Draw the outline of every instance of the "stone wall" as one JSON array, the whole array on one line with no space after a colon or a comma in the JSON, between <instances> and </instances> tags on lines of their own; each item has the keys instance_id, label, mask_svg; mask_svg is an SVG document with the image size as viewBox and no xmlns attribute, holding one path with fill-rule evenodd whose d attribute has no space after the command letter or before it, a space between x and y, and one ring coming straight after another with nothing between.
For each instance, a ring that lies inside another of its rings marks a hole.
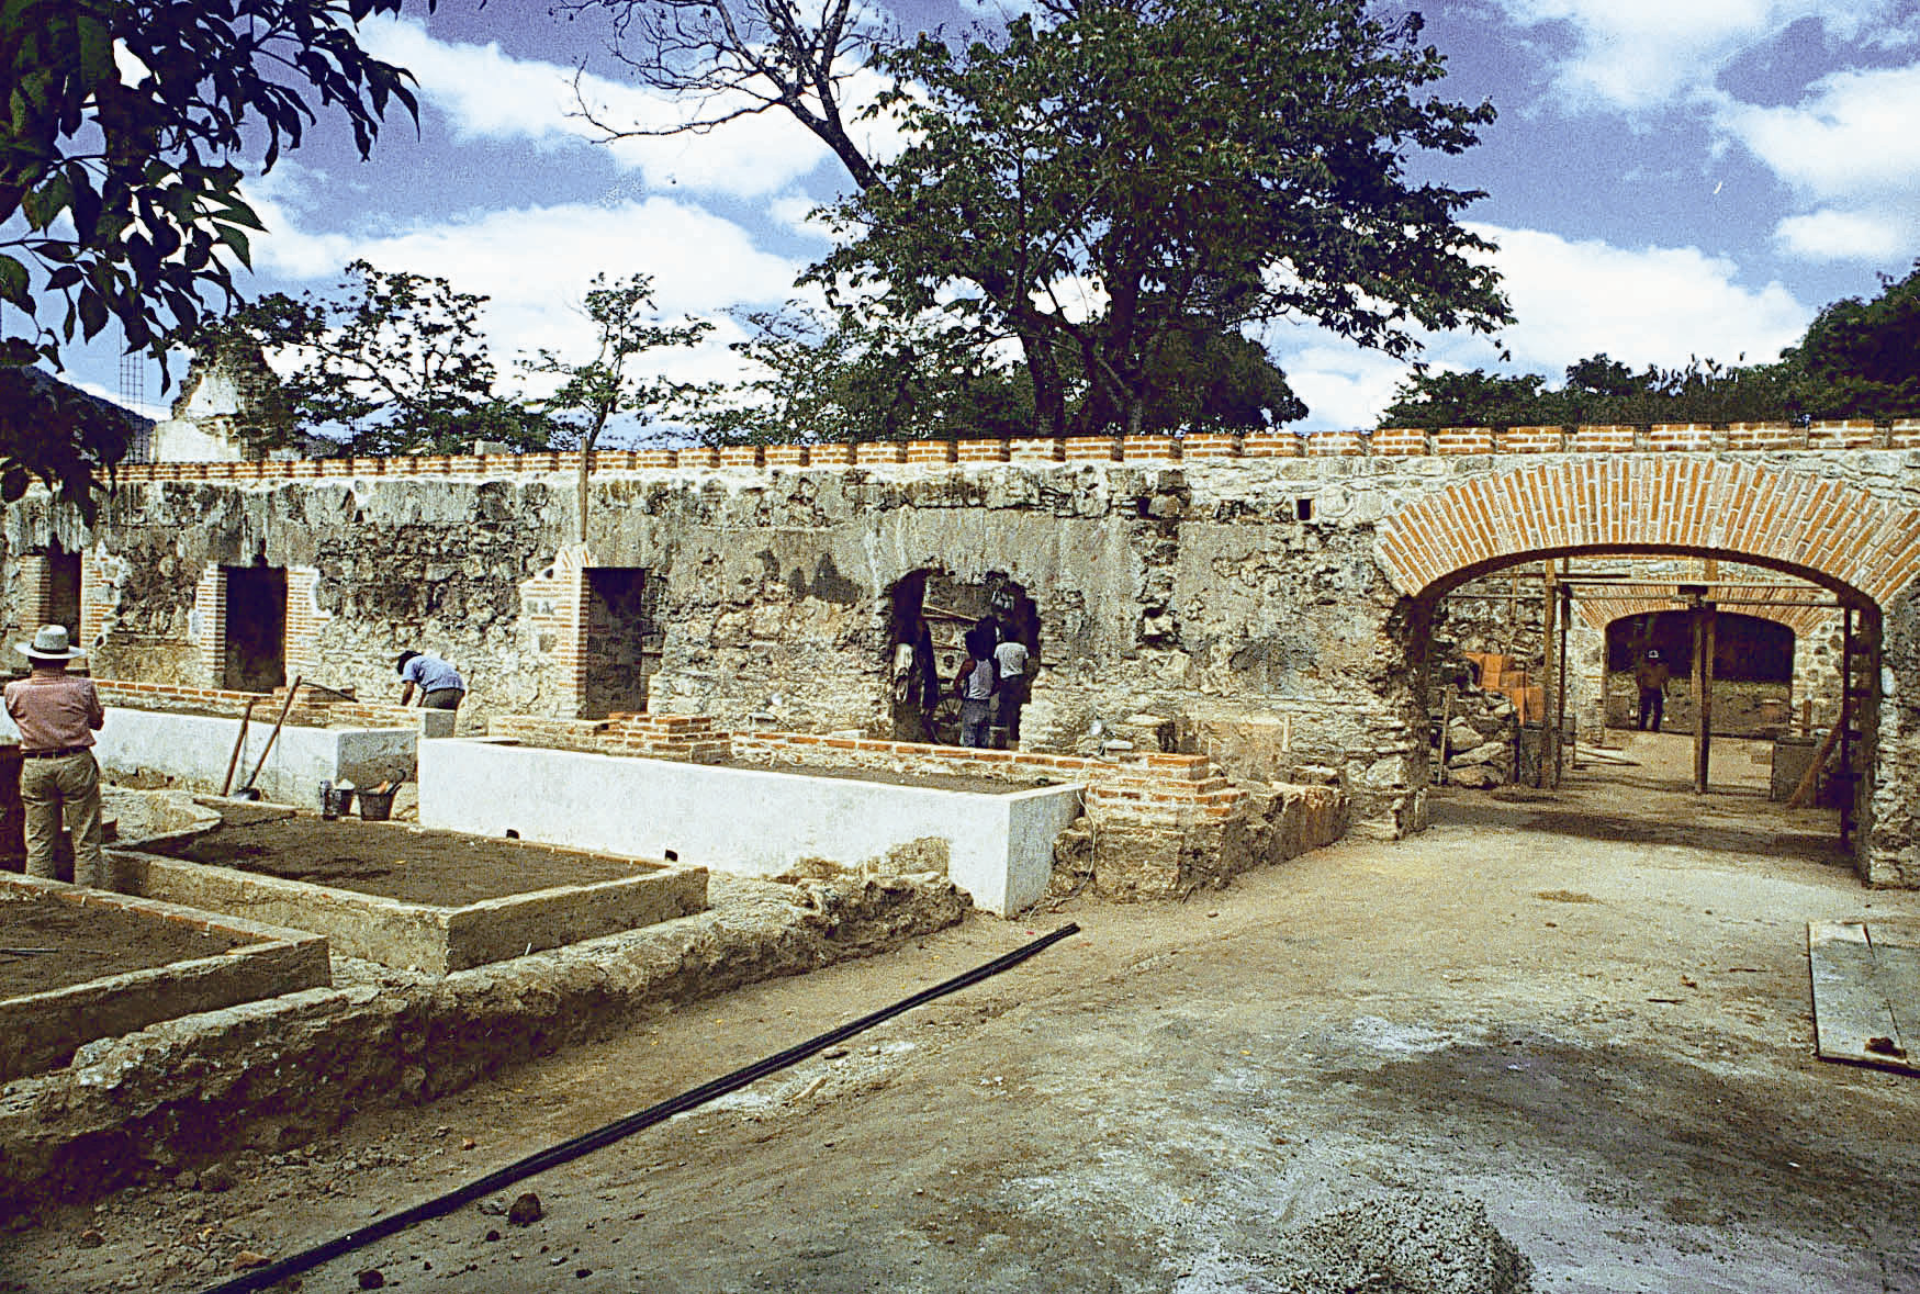
<instances>
[{"instance_id":1,"label":"stone wall","mask_svg":"<svg viewBox=\"0 0 1920 1294\"><path fill-rule=\"evenodd\" d=\"M664 581L650 712L710 716L721 729L761 727L891 737L892 589L922 571L970 586L1004 574L1034 598L1043 652L1023 735L1030 750L1076 752L1141 715L1165 716L1176 751L1208 755L1234 776L1289 782L1301 766L1327 766L1347 788L1360 829L1395 835L1422 826L1427 769L1426 652L1434 600L1499 566L1628 545L1808 570L1870 605L1903 606L1920 560L1914 466L1920 423L1890 428L1738 429L1558 433L1552 446L1434 435L1193 437L1181 442L975 442L613 454L594 479L586 548L577 551L567 455L339 463L164 465L132 472L94 534L82 533L102 674L202 684L195 591L209 566L269 564L307 572L312 614L289 620L288 657L372 701L398 691L391 660L406 645L438 649L469 676L471 713L581 718L589 652L580 605L590 568L645 569ZM43 493L7 509L7 551L23 552L52 529ZM1907 768L1885 745L1870 800L1887 800L1886 774ZM1920 730L1888 722L1886 741L1920 743ZM1875 844L1891 858L1913 845L1890 837ZM1895 637L1885 664L1907 670Z\"/></svg>"}]
</instances>

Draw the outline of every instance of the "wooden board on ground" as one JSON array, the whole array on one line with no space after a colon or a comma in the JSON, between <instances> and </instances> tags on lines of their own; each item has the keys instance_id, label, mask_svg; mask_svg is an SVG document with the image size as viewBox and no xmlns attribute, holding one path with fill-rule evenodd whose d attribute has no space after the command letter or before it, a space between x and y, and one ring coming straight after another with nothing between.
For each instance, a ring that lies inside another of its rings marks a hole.
<instances>
[{"instance_id":1,"label":"wooden board on ground","mask_svg":"<svg viewBox=\"0 0 1920 1294\"><path fill-rule=\"evenodd\" d=\"M1875 921L1813 921L1808 924L1808 943L1818 1055L1823 1059L1920 1074L1920 1056L1911 1055L1909 1049L1920 1044L1920 1020L1913 1020L1903 1036L1900 1018L1901 1008L1920 999L1920 932L1911 923Z\"/></svg>"}]
</instances>

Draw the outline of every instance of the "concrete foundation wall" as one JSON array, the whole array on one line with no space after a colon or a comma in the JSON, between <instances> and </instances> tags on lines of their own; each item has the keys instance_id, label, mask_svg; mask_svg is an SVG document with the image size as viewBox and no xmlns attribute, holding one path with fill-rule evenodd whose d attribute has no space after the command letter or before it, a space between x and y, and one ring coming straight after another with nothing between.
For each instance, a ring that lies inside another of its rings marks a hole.
<instances>
[{"instance_id":1,"label":"concrete foundation wall","mask_svg":"<svg viewBox=\"0 0 1920 1294\"><path fill-rule=\"evenodd\" d=\"M109 706L104 727L96 735L96 756L109 777L133 780L144 771L194 791L219 792L240 731L240 720L148 711ZM412 777L419 732L414 729L333 730L283 726L254 785L269 800L309 807L317 802L319 782L350 780L362 788ZM242 786L266 749L273 729L271 716L248 725L246 744L234 772L234 787ZM0 738L17 739L18 733L10 721L0 712Z\"/></svg>"},{"instance_id":2,"label":"concrete foundation wall","mask_svg":"<svg viewBox=\"0 0 1920 1294\"><path fill-rule=\"evenodd\" d=\"M836 778L623 758L458 739L422 744L419 763L419 824L498 837L511 829L525 840L641 858L662 858L671 850L682 863L748 875L778 875L813 857L850 867L903 850L944 852L948 875L980 907L1006 916L1042 898L1051 876L1053 839L1080 813L1079 787L1066 786L990 795Z\"/></svg>"}]
</instances>

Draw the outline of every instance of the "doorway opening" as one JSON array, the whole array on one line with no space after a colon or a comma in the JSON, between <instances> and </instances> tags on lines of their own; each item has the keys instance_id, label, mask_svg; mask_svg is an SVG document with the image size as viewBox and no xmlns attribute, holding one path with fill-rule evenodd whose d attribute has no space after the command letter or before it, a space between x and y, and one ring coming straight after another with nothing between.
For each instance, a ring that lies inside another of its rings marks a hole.
<instances>
[{"instance_id":1,"label":"doorway opening","mask_svg":"<svg viewBox=\"0 0 1920 1294\"><path fill-rule=\"evenodd\" d=\"M228 690L264 693L286 685L287 569L257 561L253 566L224 566L226 598L222 687Z\"/></svg>"},{"instance_id":2,"label":"doorway opening","mask_svg":"<svg viewBox=\"0 0 1920 1294\"><path fill-rule=\"evenodd\" d=\"M954 693L954 683L966 654L965 634L985 623L1000 641L1021 641L1035 665L1040 661L1041 629L1037 607L1024 586L1004 572L990 572L979 582L961 582L942 570L925 568L910 573L895 583L890 595L888 654L891 684L890 711L893 740L945 744L959 742L959 705Z\"/></svg>"},{"instance_id":3,"label":"doorway opening","mask_svg":"<svg viewBox=\"0 0 1920 1294\"><path fill-rule=\"evenodd\" d=\"M665 580L647 568L591 567L584 570L583 653L585 671L580 713L585 718L602 718L615 713L646 713L651 679L660 667L663 639L659 615Z\"/></svg>"}]
</instances>

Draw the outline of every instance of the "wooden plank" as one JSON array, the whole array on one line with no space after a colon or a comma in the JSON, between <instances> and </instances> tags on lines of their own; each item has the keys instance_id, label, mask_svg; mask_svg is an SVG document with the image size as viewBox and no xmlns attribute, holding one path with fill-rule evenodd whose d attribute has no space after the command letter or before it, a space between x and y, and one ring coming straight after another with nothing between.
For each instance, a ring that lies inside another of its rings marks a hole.
<instances>
[{"instance_id":1,"label":"wooden plank","mask_svg":"<svg viewBox=\"0 0 1920 1294\"><path fill-rule=\"evenodd\" d=\"M1812 982L1817 1054L1823 1059L1847 1063L1905 1068L1899 1060L1869 1047L1870 1040L1889 1039L1895 1047L1901 1046L1896 1022L1880 984L1874 954L1864 922L1813 921L1808 924L1809 962Z\"/></svg>"}]
</instances>

